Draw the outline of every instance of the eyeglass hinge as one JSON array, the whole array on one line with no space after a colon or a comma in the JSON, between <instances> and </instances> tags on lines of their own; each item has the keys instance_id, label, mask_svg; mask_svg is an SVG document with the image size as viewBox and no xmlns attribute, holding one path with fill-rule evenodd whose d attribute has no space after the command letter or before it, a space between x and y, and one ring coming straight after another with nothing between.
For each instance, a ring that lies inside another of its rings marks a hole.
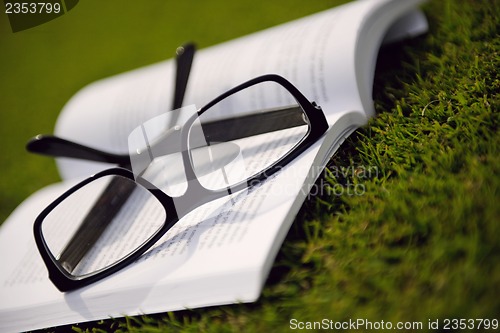
<instances>
[{"instance_id":1,"label":"eyeglass hinge","mask_svg":"<svg viewBox=\"0 0 500 333\"><path fill-rule=\"evenodd\" d=\"M322 111L321 105L320 107L315 101L311 101L313 102L311 103L314 108L320 111Z\"/></svg>"}]
</instances>

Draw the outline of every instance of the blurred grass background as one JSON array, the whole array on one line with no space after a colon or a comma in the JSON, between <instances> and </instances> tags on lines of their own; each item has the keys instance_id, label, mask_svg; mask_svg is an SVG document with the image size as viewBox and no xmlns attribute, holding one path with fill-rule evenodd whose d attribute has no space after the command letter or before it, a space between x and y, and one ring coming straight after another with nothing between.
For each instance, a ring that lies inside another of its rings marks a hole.
<instances>
[{"instance_id":1,"label":"blurred grass background","mask_svg":"<svg viewBox=\"0 0 500 333\"><path fill-rule=\"evenodd\" d=\"M319 182L327 189L334 189L337 184L360 183L367 191L361 196L339 196L327 191L306 201L280 252L260 300L253 304L226 306L99 322L75 326L73 330L158 332L167 331L290 331L289 320L316 321L326 318L336 321L364 318L374 321L420 321L426 324L429 319L462 318L500 318L500 263L499 153L498 118L500 82L498 71L500 64L498 2L473 0L434 0L423 6L430 22L430 32L422 37L381 51L374 91L377 118L346 141ZM195 41L201 48L334 6L346 1L210 1L108 1L86 0L60 18L35 28L12 34L4 13L0 13L0 98L2 153L0 160L0 221L4 220L16 206L34 191L59 179L52 159L28 155L23 149L27 139L38 133L51 133L58 114L65 102L84 85L98 79L172 57L175 48L186 41ZM379 173L370 177L336 178L332 169L352 166L377 166Z\"/></svg>"}]
</instances>

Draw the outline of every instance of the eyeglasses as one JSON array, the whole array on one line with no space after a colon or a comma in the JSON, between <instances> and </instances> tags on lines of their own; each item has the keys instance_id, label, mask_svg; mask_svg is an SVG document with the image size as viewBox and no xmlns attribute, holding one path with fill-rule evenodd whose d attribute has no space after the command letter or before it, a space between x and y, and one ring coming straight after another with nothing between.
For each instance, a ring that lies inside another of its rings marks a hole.
<instances>
[{"instance_id":1,"label":"eyeglasses","mask_svg":"<svg viewBox=\"0 0 500 333\"><path fill-rule=\"evenodd\" d=\"M59 290L67 291L88 285L112 274L132 263L148 250L184 216L204 204L255 186L280 170L322 136L329 126L320 107L310 101L287 80L275 74L268 74L248 81L226 92L199 109L191 105L158 116L138 126L129 136L129 156L125 157L102 152L54 137L36 137L28 146L29 150L57 156L69 156L115 162L121 166L97 173L73 187L48 206L36 219L34 225L35 241L49 272L49 277ZM182 104L182 96L175 103Z\"/></svg>"}]
</instances>

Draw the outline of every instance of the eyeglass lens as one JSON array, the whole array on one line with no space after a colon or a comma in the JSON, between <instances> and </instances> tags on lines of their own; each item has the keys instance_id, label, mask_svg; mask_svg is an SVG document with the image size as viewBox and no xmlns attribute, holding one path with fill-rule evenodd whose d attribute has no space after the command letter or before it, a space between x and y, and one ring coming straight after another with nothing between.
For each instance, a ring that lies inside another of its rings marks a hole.
<instances>
[{"instance_id":1,"label":"eyeglass lens","mask_svg":"<svg viewBox=\"0 0 500 333\"><path fill-rule=\"evenodd\" d=\"M73 276L82 276L99 271L123 259L146 241L159 230L165 221L166 213L161 203L147 190L130 179L116 175L110 175L98 179L84 186L69 196L47 215L42 224L42 233L50 252L64 269ZM105 205L99 203L104 200Z\"/></svg>"},{"instance_id":2,"label":"eyeglass lens","mask_svg":"<svg viewBox=\"0 0 500 333\"><path fill-rule=\"evenodd\" d=\"M202 186L211 190L218 190L229 188L254 176L275 163L287 154L305 137L309 129L305 114L290 92L277 83L270 81L266 81L247 88L227 97L204 112L197 120L190 131L188 144L193 168Z\"/></svg>"}]
</instances>

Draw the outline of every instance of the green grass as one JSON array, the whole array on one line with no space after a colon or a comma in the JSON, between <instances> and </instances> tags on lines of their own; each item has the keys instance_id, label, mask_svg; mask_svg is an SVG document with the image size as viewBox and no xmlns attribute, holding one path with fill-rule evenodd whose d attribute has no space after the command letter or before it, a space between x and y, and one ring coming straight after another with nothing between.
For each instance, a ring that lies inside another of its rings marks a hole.
<instances>
[{"instance_id":1,"label":"green grass","mask_svg":"<svg viewBox=\"0 0 500 333\"><path fill-rule=\"evenodd\" d=\"M189 332L290 331L289 320L316 321L326 318L336 321L363 318L376 322L420 321L426 329L429 320L452 318L500 318L500 235L497 224L500 220L499 189L500 162L498 129L500 78L497 70L500 66L500 7L495 1L444 0L431 2L423 7L430 21L430 33L413 41L385 49L380 55L374 91L377 117L346 141L317 184L324 190L322 195L312 197L305 202L284 243L259 301L252 304L233 305L114 320L75 326L75 331ZM50 130L60 106L83 84L133 66L162 59L162 51L156 45L151 55L139 49L138 54L126 54L128 41L118 41L114 53L89 51L94 67L82 74L83 65L63 61L52 68L38 68L36 75L46 75L45 71L65 70L64 74L49 78L48 88L33 89L25 100L18 95L0 99L2 108L28 108L25 117L17 112L7 112L8 120L0 126L2 137L12 138L6 161L2 158L1 211L3 217L30 192L57 178L52 162L36 157L17 157L21 154L19 143L31 134ZM233 20L234 29L229 33L219 26L207 28L195 25L179 36L163 32L168 50L187 39L199 39L204 46L299 16L304 11L312 12L328 7L331 3L299 4L278 16L261 15L257 7L240 21ZM338 195L337 189L357 184L363 195ZM18 50L2 48L2 60L23 53ZM12 90L10 85L23 83L2 80L1 94ZM64 44L53 59L57 59L74 46ZM30 42L36 43L43 30L29 34ZM51 51L45 51L37 67L50 58ZM230 18L232 14L223 12L211 19ZM338 170L355 170L344 177ZM46 116L34 118L39 108ZM197 8L194 14L205 15L202 8ZM29 75L28 69L19 69L22 75ZM230 8L236 11L242 9L241 4ZM2 70L13 71L2 62ZM85 34L83 27L76 27L80 33Z\"/></svg>"}]
</instances>

